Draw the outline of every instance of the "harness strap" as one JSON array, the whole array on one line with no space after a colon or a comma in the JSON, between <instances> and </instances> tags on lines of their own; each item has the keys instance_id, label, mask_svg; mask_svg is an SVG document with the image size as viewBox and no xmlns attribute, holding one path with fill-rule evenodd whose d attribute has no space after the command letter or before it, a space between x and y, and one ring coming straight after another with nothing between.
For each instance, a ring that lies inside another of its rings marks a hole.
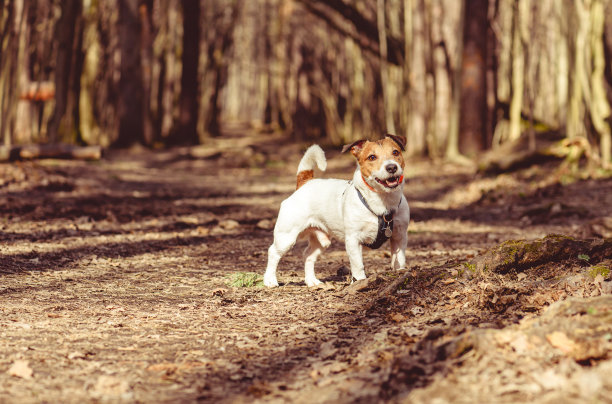
<instances>
[{"instance_id":1,"label":"harness strap","mask_svg":"<svg viewBox=\"0 0 612 404\"><path fill-rule=\"evenodd\" d=\"M372 249L378 249L391 237L393 229L393 217L395 212L393 211L383 215L376 215L370 207L365 199L362 194L356 186L355 189L360 200L369 211L373 214L378 217L378 230L376 238L372 243L362 245ZM401 205L401 198L400 203Z\"/></svg>"}]
</instances>

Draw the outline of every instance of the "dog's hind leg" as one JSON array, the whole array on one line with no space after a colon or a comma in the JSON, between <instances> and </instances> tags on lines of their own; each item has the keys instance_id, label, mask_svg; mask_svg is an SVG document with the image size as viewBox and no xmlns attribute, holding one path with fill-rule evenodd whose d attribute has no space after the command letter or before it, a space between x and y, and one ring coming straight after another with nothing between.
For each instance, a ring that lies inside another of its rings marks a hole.
<instances>
[{"instance_id":1,"label":"dog's hind leg","mask_svg":"<svg viewBox=\"0 0 612 404\"><path fill-rule=\"evenodd\" d=\"M322 252L323 249L330 245L329 237L323 232L319 230L314 230L309 237L309 243L304 254L306 258L305 261L305 284L310 287L321 284L322 282L316 278L314 267L316 261L318 257Z\"/></svg>"},{"instance_id":2,"label":"dog's hind leg","mask_svg":"<svg viewBox=\"0 0 612 404\"><path fill-rule=\"evenodd\" d=\"M268 287L275 287L279 286L276 275L276 270L279 262L283 255L287 253L292 248L296 241L298 234L294 232L290 233L275 233L274 243L269 247L268 254L268 261L266 270L264 276L264 285Z\"/></svg>"}]
</instances>

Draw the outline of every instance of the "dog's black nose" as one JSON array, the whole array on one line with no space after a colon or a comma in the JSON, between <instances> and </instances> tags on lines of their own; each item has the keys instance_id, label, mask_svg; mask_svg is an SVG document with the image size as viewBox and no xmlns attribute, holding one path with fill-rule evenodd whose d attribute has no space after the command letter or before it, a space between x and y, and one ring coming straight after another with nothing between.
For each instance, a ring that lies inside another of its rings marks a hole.
<instances>
[{"instance_id":1,"label":"dog's black nose","mask_svg":"<svg viewBox=\"0 0 612 404\"><path fill-rule=\"evenodd\" d=\"M390 173L390 174L394 174L397 170L397 165L393 164L389 164L385 166L386 171Z\"/></svg>"}]
</instances>

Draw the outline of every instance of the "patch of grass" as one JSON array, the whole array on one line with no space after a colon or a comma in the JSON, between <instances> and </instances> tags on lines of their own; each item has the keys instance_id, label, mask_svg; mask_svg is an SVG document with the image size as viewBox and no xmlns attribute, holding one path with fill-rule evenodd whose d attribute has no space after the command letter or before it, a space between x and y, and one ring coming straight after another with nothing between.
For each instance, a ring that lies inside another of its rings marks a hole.
<instances>
[{"instance_id":1,"label":"patch of grass","mask_svg":"<svg viewBox=\"0 0 612 404\"><path fill-rule=\"evenodd\" d=\"M227 285L234 287L263 287L263 278L260 274L249 272L239 272L228 276L229 280Z\"/></svg>"},{"instance_id":2,"label":"patch of grass","mask_svg":"<svg viewBox=\"0 0 612 404\"><path fill-rule=\"evenodd\" d=\"M476 268L474 264L467 262L466 261L463 265L465 268L473 274L476 272Z\"/></svg>"},{"instance_id":3,"label":"patch of grass","mask_svg":"<svg viewBox=\"0 0 612 404\"><path fill-rule=\"evenodd\" d=\"M606 266L602 265L596 265L591 267L590 267L587 272L589 276L593 279L594 279L599 275L601 275L605 280L610 274L610 268Z\"/></svg>"}]
</instances>

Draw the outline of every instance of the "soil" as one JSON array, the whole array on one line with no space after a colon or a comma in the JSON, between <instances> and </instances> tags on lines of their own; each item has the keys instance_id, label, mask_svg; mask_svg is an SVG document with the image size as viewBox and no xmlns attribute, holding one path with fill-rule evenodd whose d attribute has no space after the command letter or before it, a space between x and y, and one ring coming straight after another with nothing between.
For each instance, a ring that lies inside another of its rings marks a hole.
<instances>
[{"instance_id":1,"label":"soil","mask_svg":"<svg viewBox=\"0 0 612 404\"><path fill-rule=\"evenodd\" d=\"M295 167L305 147L276 136L227 136L201 148L111 153L99 162L44 160L0 165L0 402L328 402L332 403L375 402L439 403L452 402L612 402L612 305L609 245L612 234L612 178L564 181L553 162L491 177L476 173L474 168L420 160L408 161L405 192L412 210L406 270L390 271L387 246L363 253L368 279L351 284L343 244L335 241L317 262L317 276L326 283L311 289L303 283L303 260L299 246L283 259L279 267L280 288L230 285L237 274L256 273L262 276L279 203L295 189ZM355 165L351 157L328 148L328 172L316 176L350 178ZM553 247L564 253L545 254Z\"/></svg>"}]
</instances>

